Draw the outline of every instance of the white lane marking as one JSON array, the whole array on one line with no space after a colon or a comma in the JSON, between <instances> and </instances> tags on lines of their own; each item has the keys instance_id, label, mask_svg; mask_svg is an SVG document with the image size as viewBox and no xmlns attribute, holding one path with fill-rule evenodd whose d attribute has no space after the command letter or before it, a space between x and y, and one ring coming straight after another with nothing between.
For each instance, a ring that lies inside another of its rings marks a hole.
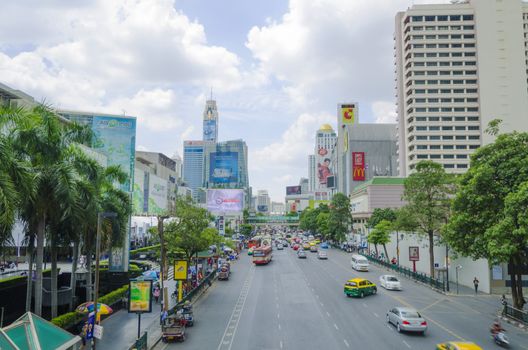
<instances>
[{"instance_id":1,"label":"white lane marking","mask_svg":"<svg viewBox=\"0 0 528 350\"><path fill-rule=\"evenodd\" d=\"M319 303L321 304L319 305L324 306L322 302Z\"/></svg>"},{"instance_id":2,"label":"white lane marking","mask_svg":"<svg viewBox=\"0 0 528 350\"><path fill-rule=\"evenodd\" d=\"M404 339L403 342L408 348L412 348L411 347Z\"/></svg>"},{"instance_id":3,"label":"white lane marking","mask_svg":"<svg viewBox=\"0 0 528 350\"><path fill-rule=\"evenodd\" d=\"M280 318L280 314L278 312L277 316L278 320Z\"/></svg>"},{"instance_id":4,"label":"white lane marking","mask_svg":"<svg viewBox=\"0 0 528 350\"><path fill-rule=\"evenodd\" d=\"M284 342L280 341L280 346L281 350L283 347L283 343Z\"/></svg>"},{"instance_id":5,"label":"white lane marking","mask_svg":"<svg viewBox=\"0 0 528 350\"><path fill-rule=\"evenodd\" d=\"M338 326L336 326L338 325L334 323L334 326L336 330L339 330Z\"/></svg>"},{"instance_id":6,"label":"white lane marking","mask_svg":"<svg viewBox=\"0 0 528 350\"><path fill-rule=\"evenodd\" d=\"M235 305L225 330L218 346L217 350L224 348L231 349L233 343L240 319L241 312L244 308L245 303L247 299L248 293L254 274L255 269L255 265L252 265L249 272L248 276L244 282L243 287Z\"/></svg>"},{"instance_id":7,"label":"white lane marking","mask_svg":"<svg viewBox=\"0 0 528 350\"><path fill-rule=\"evenodd\" d=\"M330 313L327 311L326 313L328 317L330 317Z\"/></svg>"},{"instance_id":8,"label":"white lane marking","mask_svg":"<svg viewBox=\"0 0 528 350\"><path fill-rule=\"evenodd\" d=\"M350 346L346 339L343 340L345 345L348 347L350 347Z\"/></svg>"},{"instance_id":9,"label":"white lane marking","mask_svg":"<svg viewBox=\"0 0 528 350\"><path fill-rule=\"evenodd\" d=\"M279 322L278 327L278 329L281 330L281 326Z\"/></svg>"},{"instance_id":10,"label":"white lane marking","mask_svg":"<svg viewBox=\"0 0 528 350\"><path fill-rule=\"evenodd\" d=\"M387 325L387 329L388 327L391 331L392 330L391 326L388 324Z\"/></svg>"},{"instance_id":11,"label":"white lane marking","mask_svg":"<svg viewBox=\"0 0 528 350\"><path fill-rule=\"evenodd\" d=\"M376 313L374 313L374 316L378 318L379 318L378 314Z\"/></svg>"}]
</instances>

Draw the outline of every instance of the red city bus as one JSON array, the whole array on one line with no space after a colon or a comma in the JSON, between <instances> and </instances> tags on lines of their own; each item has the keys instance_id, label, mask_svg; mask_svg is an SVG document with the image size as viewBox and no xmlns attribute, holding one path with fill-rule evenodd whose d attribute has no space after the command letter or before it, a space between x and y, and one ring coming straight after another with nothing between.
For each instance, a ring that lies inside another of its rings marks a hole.
<instances>
[{"instance_id":1,"label":"red city bus","mask_svg":"<svg viewBox=\"0 0 528 350\"><path fill-rule=\"evenodd\" d=\"M260 247L261 243L261 238L257 236L248 241L247 246L248 249L253 247L254 248Z\"/></svg>"},{"instance_id":2,"label":"red city bus","mask_svg":"<svg viewBox=\"0 0 528 350\"><path fill-rule=\"evenodd\" d=\"M263 247L256 248L254 249L253 254L253 263L256 265L268 264L271 261L272 257L272 247L270 246L261 246Z\"/></svg>"}]
</instances>

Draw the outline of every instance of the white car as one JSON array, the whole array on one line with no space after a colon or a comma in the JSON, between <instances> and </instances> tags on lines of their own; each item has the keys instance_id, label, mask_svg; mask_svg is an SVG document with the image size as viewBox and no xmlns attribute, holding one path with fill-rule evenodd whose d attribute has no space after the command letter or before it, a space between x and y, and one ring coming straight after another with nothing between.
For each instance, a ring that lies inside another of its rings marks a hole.
<instances>
[{"instance_id":1,"label":"white car","mask_svg":"<svg viewBox=\"0 0 528 350\"><path fill-rule=\"evenodd\" d=\"M327 259L327 257L328 259L327 252L323 250L319 250L318 255L318 259Z\"/></svg>"},{"instance_id":2,"label":"white car","mask_svg":"<svg viewBox=\"0 0 528 350\"><path fill-rule=\"evenodd\" d=\"M277 250L283 250L283 245L280 243L278 243L277 246Z\"/></svg>"},{"instance_id":3,"label":"white car","mask_svg":"<svg viewBox=\"0 0 528 350\"><path fill-rule=\"evenodd\" d=\"M379 277L380 283L380 285L386 289L389 290L401 290L401 284L399 280L396 276L390 275L383 275Z\"/></svg>"}]
</instances>

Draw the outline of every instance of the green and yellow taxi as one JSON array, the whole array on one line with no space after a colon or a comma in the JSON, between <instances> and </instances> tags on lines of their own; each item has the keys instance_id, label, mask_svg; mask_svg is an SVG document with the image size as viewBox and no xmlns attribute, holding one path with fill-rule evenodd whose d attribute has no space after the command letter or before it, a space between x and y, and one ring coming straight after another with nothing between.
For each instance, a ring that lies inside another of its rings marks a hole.
<instances>
[{"instance_id":1,"label":"green and yellow taxi","mask_svg":"<svg viewBox=\"0 0 528 350\"><path fill-rule=\"evenodd\" d=\"M436 349L439 350L482 350L482 348L476 344L472 342L447 342L445 343L437 344Z\"/></svg>"},{"instance_id":2,"label":"green and yellow taxi","mask_svg":"<svg viewBox=\"0 0 528 350\"><path fill-rule=\"evenodd\" d=\"M320 240L318 239L316 239L314 240L315 244L320 244Z\"/></svg>"},{"instance_id":3,"label":"green and yellow taxi","mask_svg":"<svg viewBox=\"0 0 528 350\"><path fill-rule=\"evenodd\" d=\"M309 250L310 248L310 244L308 243L304 243L303 246L304 251L305 250Z\"/></svg>"},{"instance_id":4,"label":"green and yellow taxi","mask_svg":"<svg viewBox=\"0 0 528 350\"><path fill-rule=\"evenodd\" d=\"M344 292L346 296L351 297L351 296L358 297L362 297L373 294L377 294L377 288L375 284L365 279L359 278L355 278L347 281L344 286Z\"/></svg>"}]
</instances>

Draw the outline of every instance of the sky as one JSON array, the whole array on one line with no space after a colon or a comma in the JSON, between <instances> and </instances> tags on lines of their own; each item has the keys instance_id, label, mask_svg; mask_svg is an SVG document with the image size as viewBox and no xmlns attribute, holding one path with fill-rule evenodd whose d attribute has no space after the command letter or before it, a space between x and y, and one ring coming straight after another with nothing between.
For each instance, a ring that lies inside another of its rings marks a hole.
<instances>
[{"instance_id":1,"label":"sky","mask_svg":"<svg viewBox=\"0 0 528 350\"><path fill-rule=\"evenodd\" d=\"M329 123L335 128L337 120L337 104L341 102L358 102L360 123L386 123L395 121L393 34L395 13L423 0L93 0L20 0L3 2L0 14L0 81L58 108L137 116L137 149L163 153L167 155L182 154L183 140L201 140L203 109L212 88L219 112L219 141L244 138L249 150L249 179L254 191L267 189L273 201L284 202L285 186L298 184L301 177L308 177L308 155L314 153L315 133L322 124Z\"/></svg>"}]
</instances>

